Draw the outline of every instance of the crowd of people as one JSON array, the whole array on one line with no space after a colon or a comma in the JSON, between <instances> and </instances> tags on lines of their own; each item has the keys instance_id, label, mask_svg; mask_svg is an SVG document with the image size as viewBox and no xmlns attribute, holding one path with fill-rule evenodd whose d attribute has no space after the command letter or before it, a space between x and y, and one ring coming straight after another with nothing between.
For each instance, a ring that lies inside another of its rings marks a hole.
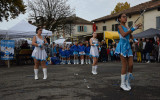
<instances>
[{"instance_id":1,"label":"crowd of people","mask_svg":"<svg viewBox=\"0 0 160 100\"><path fill-rule=\"evenodd\" d=\"M131 44L132 49L133 53L133 57L134 55L137 59L137 62L141 63L141 62L145 63L143 62L149 63L151 62L151 58L152 56L152 61L155 62L159 62L160 60L160 44L159 44L160 42L159 37L156 37L155 41L154 39L145 38L147 39L144 38L140 39L139 37L137 43L130 42Z\"/></svg>"},{"instance_id":2,"label":"crowd of people","mask_svg":"<svg viewBox=\"0 0 160 100\"><path fill-rule=\"evenodd\" d=\"M74 42L74 44L65 44L65 43L62 45L56 44L53 42L50 48L50 49L47 50L49 54L50 57L49 57L53 65L54 64L91 64L92 61L90 53L90 45L89 41L84 41L86 42ZM107 45L105 41L104 40L101 42L99 42L98 51L100 55L99 56L98 62L99 60L99 62L116 61L120 61L119 57L114 55L115 50L115 46L109 46L109 48L107 48Z\"/></svg>"},{"instance_id":3,"label":"crowd of people","mask_svg":"<svg viewBox=\"0 0 160 100\"><path fill-rule=\"evenodd\" d=\"M53 42L52 44L47 51L48 51L50 59L52 62L52 64L91 64L92 60L90 54L90 46L89 41L84 41L86 42L78 42L80 43L75 42L74 44L66 44L64 43L63 45L57 44ZM158 58L159 52L159 45L160 41L158 36L156 39L157 40L153 42L152 40L143 38L141 39L137 39L137 42L130 41L130 44L132 48L134 59L135 57L135 61L140 62L138 63L143 62L150 63L152 57L152 61L157 62L159 62ZM108 62L108 61L112 62L114 61L119 62L120 60L120 56L115 54L115 50L117 46L118 42L117 40L116 42L111 44L107 47L105 40L101 40L103 41L99 42L98 51L99 49L99 55L98 62Z\"/></svg>"}]
</instances>

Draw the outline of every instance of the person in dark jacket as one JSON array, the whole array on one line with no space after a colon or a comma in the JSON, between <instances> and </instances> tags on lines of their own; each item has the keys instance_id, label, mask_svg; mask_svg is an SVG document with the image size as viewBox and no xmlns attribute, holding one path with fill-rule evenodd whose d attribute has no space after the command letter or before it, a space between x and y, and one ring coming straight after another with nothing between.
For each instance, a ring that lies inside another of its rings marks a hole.
<instances>
[{"instance_id":1,"label":"person in dark jacket","mask_svg":"<svg viewBox=\"0 0 160 100\"><path fill-rule=\"evenodd\" d=\"M146 43L145 38L142 38L143 47L142 48L142 61L145 62L146 60L146 54L145 47Z\"/></svg>"},{"instance_id":2,"label":"person in dark jacket","mask_svg":"<svg viewBox=\"0 0 160 100\"><path fill-rule=\"evenodd\" d=\"M150 63L150 54L152 51L153 46L151 42L150 43L149 39L146 39L146 46L145 47L146 55L148 62L146 63Z\"/></svg>"},{"instance_id":3,"label":"person in dark jacket","mask_svg":"<svg viewBox=\"0 0 160 100\"><path fill-rule=\"evenodd\" d=\"M160 41L158 36L156 39L156 41L154 47L154 52L155 62L158 62L159 49Z\"/></svg>"},{"instance_id":4,"label":"person in dark jacket","mask_svg":"<svg viewBox=\"0 0 160 100\"><path fill-rule=\"evenodd\" d=\"M137 62L141 62L142 60L141 55L143 44L140 39L139 37L138 39L138 43L136 45L137 58Z\"/></svg>"},{"instance_id":5,"label":"person in dark jacket","mask_svg":"<svg viewBox=\"0 0 160 100\"><path fill-rule=\"evenodd\" d=\"M107 60L107 46L105 41L103 39L101 47L101 52L100 53L102 62L106 62Z\"/></svg>"}]
</instances>

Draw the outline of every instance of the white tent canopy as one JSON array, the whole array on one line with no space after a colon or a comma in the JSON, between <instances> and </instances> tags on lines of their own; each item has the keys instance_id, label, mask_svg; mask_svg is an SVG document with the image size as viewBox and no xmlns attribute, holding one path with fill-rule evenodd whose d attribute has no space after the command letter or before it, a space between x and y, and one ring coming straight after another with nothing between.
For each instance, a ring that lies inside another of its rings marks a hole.
<instances>
[{"instance_id":1,"label":"white tent canopy","mask_svg":"<svg viewBox=\"0 0 160 100\"><path fill-rule=\"evenodd\" d=\"M67 44L71 44L73 42L66 42L64 41L67 39L61 38L59 39L54 41L56 45L57 44L58 44L62 45L64 42Z\"/></svg>"},{"instance_id":2,"label":"white tent canopy","mask_svg":"<svg viewBox=\"0 0 160 100\"><path fill-rule=\"evenodd\" d=\"M31 45L32 43L32 41L24 38L13 38L15 39L10 39L13 40L18 41L22 40L27 41L27 43Z\"/></svg>"},{"instance_id":3,"label":"white tent canopy","mask_svg":"<svg viewBox=\"0 0 160 100\"><path fill-rule=\"evenodd\" d=\"M65 39L61 38L60 39L53 41L57 44L63 44L65 41Z\"/></svg>"},{"instance_id":4,"label":"white tent canopy","mask_svg":"<svg viewBox=\"0 0 160 100\"><path fill-rule=\"evenodd\" d=\"M6 34L10 37L8 38L30 38L36 35L36 29L37 27L28 23L27 21L23 20L21 21L14 26L7 30L0 30L0 36L4 36L2 37L4 38ZM43 29L42 34L44 36L51 36L52 34L52 32L50 31L46 31L48 30Z\"/></svg>"}]
</instances>

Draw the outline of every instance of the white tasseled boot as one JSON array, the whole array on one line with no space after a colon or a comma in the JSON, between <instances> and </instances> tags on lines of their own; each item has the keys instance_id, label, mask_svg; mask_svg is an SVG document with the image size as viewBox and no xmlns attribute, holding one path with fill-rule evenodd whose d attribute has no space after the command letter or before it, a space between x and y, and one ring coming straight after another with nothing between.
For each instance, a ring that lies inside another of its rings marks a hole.
<instances>
[{"instance_id":1,"label":"white tasseled boot","mask_svg":"<svg viewBox=\"0 0 160 100\"><path fill-rule=\"evenodd\" d=\"M95 67L97 66L92 66L92 74L95 75L97 74L95 70Z\"/></svg>"},{"instance_id":2,"label":"white tasseled boot","mask_svg":"<svg viewBox=\"0 0 160 100\"><path fill-rule=\"evenodd\" d=\"M81 65L83 65L83 59L81 59Z\"/></svg>"},{"instance_id":3,"label":"white tasseled boot","mask_svg":"<svg viewBox=\"0 0 160 100\"><path fill-rule=\"evenodd\" d=\"M120 88L125 91L129 91L128 87L127 89L125 82L126 84L125 80L126 74L122 75L121 76L121 83Z\"/></svg>"},{"instance_id":4,"label":"white tasseled boot","mask_svg":"<svg viewBox=\"0 0 160 100\"><path fill-rule=\"evenodd\" d=\"M95 66L95 74L97 74L97 70L98 66L96 64Z\"/></svg>"},{"instance_id":5,"label":"white tasseled boot","mask_svg":"<svg viewBox=\"0 0 160 100\"><path fill-rule=\"evenodd\" d=\"M43 68L43 69L44 78L42 79L47 79L47 68Z\"/></svg>"},{"instance_id":6,"label":"white tasseled boot","mask_svg":"<svg viewBox=\"0 0 160 100\"><path fill-rule=\"evenodd\" d=\"M95 66L92 66L92 74L95 74L95 70L94 72Z\"/></svg>"},{"instance_id":7,"label":"white tasseled boot","mask_svg":"<svg viewBox=\"0 0 160 100\"><path fill-rule=\"evenodd\" d=\"M74 66L76 64L76 60L74 58Z\"/></svg>"},{"instance_id":8,"label":"white tasseled boot","mask_svg":"<svg viewBox=\"0 0 160 100\"><path fill-rule=\"evenodd\" d=\"M85 63L88 64L88 60L86 59L85 58Z\"/></svg>"},{"instance_id":9,"label":"white tasseled boot","mask_svg":"<svg viewBox=\"0 0 160 100\"><path fill-rule=\"evenodd\" d=\"M66 60L64 60L64 64L66 64Z\"/></svg>"},{"instance_id":10,"label":"white tasseled boot","mask_svg":"<svg viewBox=\"0 0 160 100\"><path fill-rule=\"evenodd\" d=\"M71 64L70 60L68 60L68 64Z\"/></svg>"},{"instance_id":11,"label":"white tasseled boot","mask_svg":"<svg viewBox=\"0 0 160 100\"><path fill-rule=\"evenodd\" d=\"M84 59L82 59L82 64L84 64Z\"/></svg>"},{"instance_id":12,"label":"white tasseled boot","mask_svg":"<svg viewBox=\"0 0 160 100\"><path fill-rule=\"evenodd\" d=\"M36 80L38 80L38 69L34 69L35 79Z\"/></svg>"},{"instance_id":13,"label":"white tasseled boot","mask_svg":"<svg viewBox=\"0 0 160 100\"><path fill-rule=\"evenodd\" d=\"M131 90L130 81L130 75L132 75L132 73L127 73L126 86L129 90Z\"/></svg>"},{"instance_id":14,"label":"white tasseled boot","mask_svg":"<svg viewBox=\"0 0 160 100\"><path fill-rule=\"evenodd\" d=\"M77 58L76 62L77 60L77 64L79 64L79 60Z\"/></svg>"}]
</instances>

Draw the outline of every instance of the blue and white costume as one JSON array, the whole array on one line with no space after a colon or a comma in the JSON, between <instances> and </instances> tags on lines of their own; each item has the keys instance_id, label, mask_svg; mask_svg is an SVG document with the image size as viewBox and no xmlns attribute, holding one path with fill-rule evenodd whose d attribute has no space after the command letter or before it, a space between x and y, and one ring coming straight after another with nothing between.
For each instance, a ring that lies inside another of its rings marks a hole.
<instances>
[{"instance_id":1,"label":"blue and white costume","mask_svg":"<svg viewBox=\"0 0 160 100\"><path fill-rule=\"evenodd\" d=\"M99 57L99 53L98 48L97 46L91 46L90 53L91 56L93 57L97 57L98 58ZM96 39L91 38L92 42L92 44L98 44L98 39L94 40Z\"/></svg>"},{"instance_id":2,"label":"blue and white costume","mask_svg":"<svg viewBox=\"0 0 160 100\"><path fill-rule=\"evenodd\" d=\"M78 47L79 55L85 55L85 46L83 45L81 46L80 44Z\"/></svg>"},{"instance_id":3,"label":"blue and white costume","mask_svg":"<svg viewBox=\"0 0 160 100\"><path fill-rule=\"evenodd\" d=\"M36 60L45 61L47 57L47 54L45 50L45 49L44 45L43 47L35 47L32 53L32 57L36 59ZM44 44L44 39L37 38L39 37L37 35L36 37L36 43L42 45Z\"/></svg>"},{"instance_id":4,"label":"blue and white costume","mask_svg":"<svg viewBox=\"0 0 160 100\"><path fill-rule=\"evenodd\" d=\"M133 56L131 48L129 41L130 37L130 34L126 35L128 36L122 37L122 36L120 32L119 33L119 29L118 31L120 38L120 40L116 48L115 53L116 54L120 54L125 57ZM124 32L127 32L128 30L126 27L122 26Z\"/></svg>"},{"instance_id":5,"label":"blue and white costume","mask_svg":"<svg viewBox=\"0 0 160 100\"><path fill-rule=\"evenodd\" d=\"M73 53L74 55L78 55L78 52L79 50L77 45L73 45L72 48L74 52Z\"/></svg>"}]
</instances>

